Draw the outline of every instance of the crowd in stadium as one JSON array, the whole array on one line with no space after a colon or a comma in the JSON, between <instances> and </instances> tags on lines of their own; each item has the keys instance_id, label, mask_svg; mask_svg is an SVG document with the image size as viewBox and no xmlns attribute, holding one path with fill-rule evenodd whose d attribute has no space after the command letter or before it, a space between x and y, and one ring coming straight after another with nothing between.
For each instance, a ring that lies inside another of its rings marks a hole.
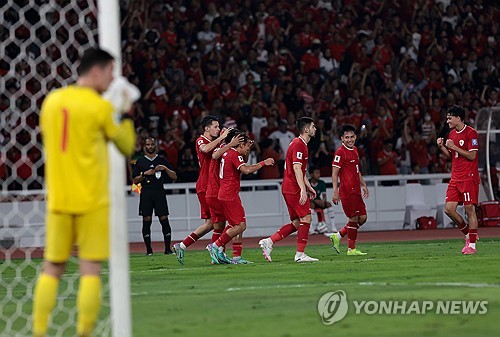
<instances>
[{"instance_id":1,"label":"crowd in stadium","mask_svg":"<svg viewBox=\"0 0 500 337\"><path fill-rule=\"evenodd\" d=\"M143 142L148 135L159 139L160 148L179 175L179 181L196 181L198 166L193 142L200 133L199 122L207 113L220 116L222 125L246 130L257 143L249 159L251 163L269 157L282 161L289 142L296 135L295 120L304 115L313 117L318 127L318 134L310 143L310 163L321 168L322 177L331 175L332 154L340 143L336 129L345 123L353 124L358 130L357 146L362 156L362 174L397 174L450 172L449 164L437 150L435 139L448 133L444 110L455 103L467 107L467 123L473 125L479 108L499 105L500 32L500 9L495 1L472 0L413 0L255 1L245 0L217 1L211 0L161 1L131 0L122 2L122 31L123 73L142 90L143 96L135 111L138 139L133 160L143 155ZM282 173L280 165L264 169L253 178L279 178Z\"/></svg>"}]
</instances>

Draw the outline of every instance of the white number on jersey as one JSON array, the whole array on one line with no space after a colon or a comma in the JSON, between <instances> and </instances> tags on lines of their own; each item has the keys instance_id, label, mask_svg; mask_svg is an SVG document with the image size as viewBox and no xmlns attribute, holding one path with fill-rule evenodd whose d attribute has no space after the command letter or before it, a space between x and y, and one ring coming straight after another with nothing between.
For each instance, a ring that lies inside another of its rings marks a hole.
<instances>
[{"instance_id":1,"label":"white number on jersey","mask_svg":"<svg viewBox=\"0 0 500 337\"><path fill-rule=\"evenodd\" d=\"M225 161L223 157L221 160L220 167L219 178L222 179L223 179L223 173Z\"/></svg>"}]
</instances>

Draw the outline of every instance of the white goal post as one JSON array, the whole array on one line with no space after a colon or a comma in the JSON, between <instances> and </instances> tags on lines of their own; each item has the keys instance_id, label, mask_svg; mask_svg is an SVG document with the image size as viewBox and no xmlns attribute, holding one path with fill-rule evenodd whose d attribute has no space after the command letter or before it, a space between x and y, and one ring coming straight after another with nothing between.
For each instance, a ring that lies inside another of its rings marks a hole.
<instances>
[{"instance_id":1,"label":"white goal post","mask_svg":"<svg viewBox=\"0 0 500 337\"><path fill-rule=\"evenodd\" d=\"M126 214L126 207L124 190L125 174L125 163L123 157L118 151L115 146L110 144L109 148L110 160L110 186L109 190L111 195L110 228L111 251L109 264L110 272L109 284L110 288L110 299L112 330L112 337L131 337L131 315L130 292L128 232ZM121 75L120 16L118 0L98 0L98 22L99 44L101 48L106 49L115 57L115 76Z\"/></svg>"}]
</instances>

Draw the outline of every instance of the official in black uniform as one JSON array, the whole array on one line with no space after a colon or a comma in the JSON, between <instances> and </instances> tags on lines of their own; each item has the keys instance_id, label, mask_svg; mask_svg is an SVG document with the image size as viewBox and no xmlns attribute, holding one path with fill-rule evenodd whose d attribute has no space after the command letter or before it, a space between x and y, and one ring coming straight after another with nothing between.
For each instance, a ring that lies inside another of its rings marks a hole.
<instances>
[{"instance_id":1,"label":"official in black uniform","mask_svg":"<svg viewBox=\"0 0 500 337\"><path fill-rule=\"evenodd\" d=\"M173 254L170 246L171 242L171 229L168 217L169 213L165 190L163 186L164 183L173 181L177 179L177 173L170 169L170 165L164 157L158 155L156 143L154 138L150 137L146 139L144 147L145 155L137 160L133 172L133 180L136 184L141 183L142 187L140 198L139 213L143 218L142 234L146 247L146 255L152 255L151 238L151 229L153 209L161 224L164 238L165 248L165 254Z\"/></svg>"}]
</instances>

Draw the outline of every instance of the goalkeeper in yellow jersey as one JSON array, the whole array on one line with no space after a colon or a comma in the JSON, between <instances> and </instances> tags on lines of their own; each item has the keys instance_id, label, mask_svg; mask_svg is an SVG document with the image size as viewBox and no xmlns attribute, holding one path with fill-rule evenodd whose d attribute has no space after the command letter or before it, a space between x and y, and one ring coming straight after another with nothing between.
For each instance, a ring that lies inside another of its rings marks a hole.
<instances>
[{"instance_id":1,"label":"goalkeeper in yellow jersey","mask_svg":"<svg viewBox=\"0 0 500 337\"><path fill-rule=\"evenodd\" d=\"M38 279L34 293L33 316L33 332L35 337L45 336L48 326L49 317L56 303L58 284L74 246L78 245L80 279L77 300L78 317L77 326L77 336L90 336L101 306L101 281L100 276L101 262L108 258L109 252L108 214L109 210L108 171L109 166L107 144L111 140L126 157L132 154L135 142L133 122L128 114L131 105L127 90L131 90L130 85L121 91L123 104L117 107L101 97L102 93L107 90L113 79L114 60L110 54L100 49L90 49L85 52L81 58L78 70L79 77L76 84L52 91L44 100L40 115L40 125L45 155L45 171L47 196L46 239L43 270ZM115 123L113 117L115 109L124 112L121 123Z\"/></svg>"}]
</instances>

